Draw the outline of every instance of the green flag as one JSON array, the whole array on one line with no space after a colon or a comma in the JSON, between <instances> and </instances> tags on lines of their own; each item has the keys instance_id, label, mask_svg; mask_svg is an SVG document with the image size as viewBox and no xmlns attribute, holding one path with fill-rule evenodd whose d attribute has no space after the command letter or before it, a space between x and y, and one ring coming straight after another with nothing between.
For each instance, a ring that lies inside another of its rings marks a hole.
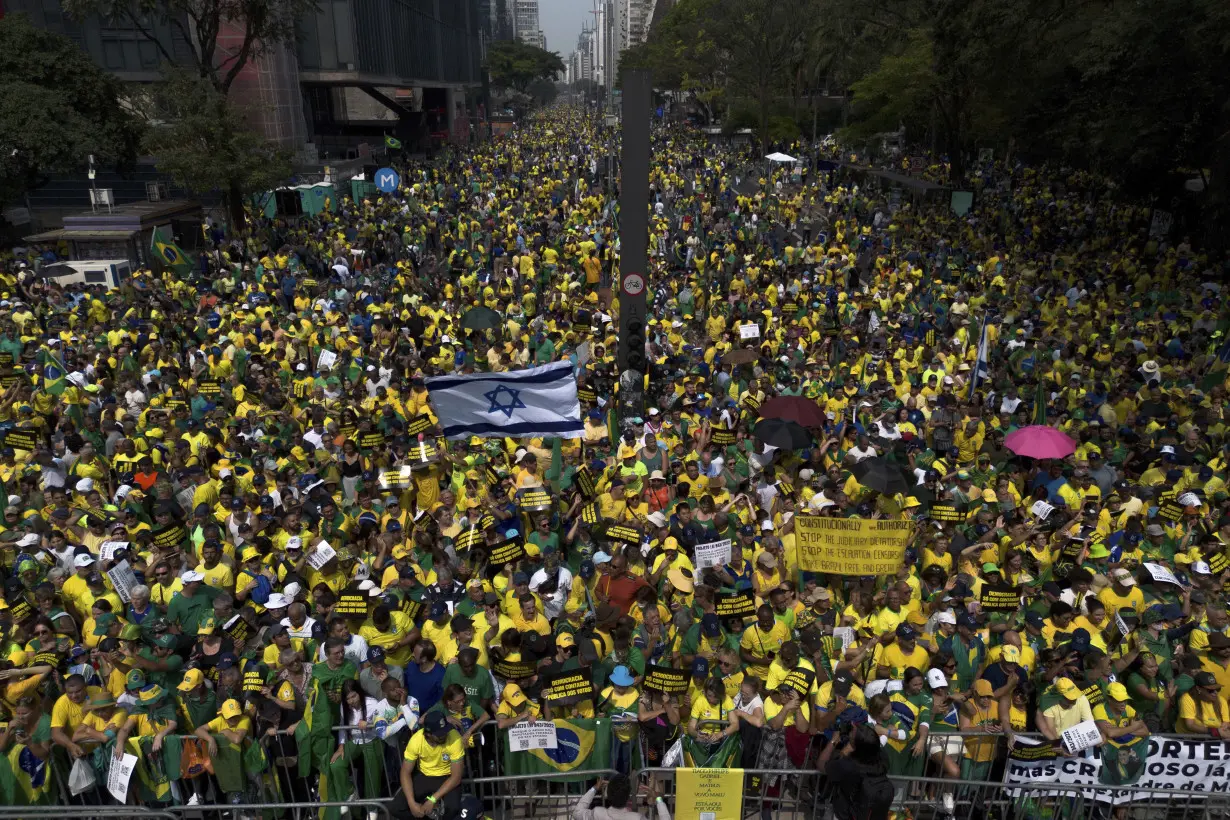
<instances>
[{"instance_id":1,"label":"green flag","mask_svg":"<svg viewBox=\"0 0 1230 820\"><path fill-rule=\"evenodd\" d=\"M391 136L385 136L385 146L392 150L399 150L403 147L401 141Z\"/></svg>"},{"instance_id":2,"label":"green flag","mask_svg":"<svg viewBox=\"0 0 1230 820\"><path fill-rule=\"evenodd\" d=\"M512 752L509 747L509 733L501 732L506 773L510 775L525 775L551 773L574 773L576 780L592 779L590 772L609 768L611 743L611 721L606 719L578 719L554 719L558 742L557 749L536 749Z\"/></svg>"},{"instance_id":3,"label":"green flag","mask_svg":"<svg viewBox=\"0 0 1230 820\"><path fill-rule=\"evenodd\" d=\"M163 267L170 270L177 275L184 276L191 272L193 264L190 257L172 241L163 240L160 228L154 228L151 234L151 256L159 260Z\"/></svg>"}]
</instances>

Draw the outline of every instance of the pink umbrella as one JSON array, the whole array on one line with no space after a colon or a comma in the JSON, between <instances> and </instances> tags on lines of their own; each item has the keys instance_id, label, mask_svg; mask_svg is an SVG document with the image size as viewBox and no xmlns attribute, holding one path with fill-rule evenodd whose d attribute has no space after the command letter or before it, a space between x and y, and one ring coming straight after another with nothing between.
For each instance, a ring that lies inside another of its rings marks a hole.
<instances>
[{"instance_id":1,"label":"pink umbrella","mask_svg":"<svg viewBox=\"0 0 1230 820\"><path fill-rule=\"evenodd\" d=\"M1031 425L1012 432L1005 439L1005 448L1019 455L1036 459L1061 459L1075 452L1076 442L1058 429L1045 425Z\"/></svg>"}]
</instances>

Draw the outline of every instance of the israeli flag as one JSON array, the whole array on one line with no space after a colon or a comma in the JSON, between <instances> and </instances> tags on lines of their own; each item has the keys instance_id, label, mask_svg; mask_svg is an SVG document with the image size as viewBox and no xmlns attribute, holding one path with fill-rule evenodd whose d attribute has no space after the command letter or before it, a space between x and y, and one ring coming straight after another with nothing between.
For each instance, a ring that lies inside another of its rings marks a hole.
<instances>
[{"instance_id":1,"label":"israeli flag","mask_svg":"<svg viewBox=\"0 0 1230 820\"><path fill-rule=\"evenodd\" d=\"M979 383L989 378L989 359L988 340L985 313L981 325L980 339L977 350L976 359L969 384L968 397L972 397Z\"/></svg>"},{"instance_id":2,"label":"israeli flag","mask_svg":"<svg viewBox=\"0 0 1230 820\"><path fill-rule=\"evenodd\" d=\"M544 437L579 438L583 431L573 365L566 361L518 371L434 377L425 380L431 403L448 439L462 439L470 437Z\"/></svg>"}]
</instances>

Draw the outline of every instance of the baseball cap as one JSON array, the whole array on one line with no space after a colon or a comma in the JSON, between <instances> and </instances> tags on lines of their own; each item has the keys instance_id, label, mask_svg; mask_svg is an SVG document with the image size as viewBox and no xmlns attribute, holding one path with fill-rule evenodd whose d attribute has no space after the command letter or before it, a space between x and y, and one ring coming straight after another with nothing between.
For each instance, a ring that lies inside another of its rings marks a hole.
<instances>
[{"instance_id":1,"label":"baseball cap","mask_svg":"<svg viewBox=\"0 0 1230 820\"><path fill-rule=\"evenodd\" d=\"M1125 586L1132 586L1136 585L1136 581L1131 572L1125 568L1117 568L1112 575L1113 580Z\"/></svg>"},{"instance_id":2,"label":"baseball cap","mask_svg":"<svg viewBox=\"0 0 1230 820\"><path fill-rule=\"evenodd\" d=\"M1002 648L1002 652L1001 656L1003 661L1015 663L1020 662L1020 652L1019 648L1013 645L1004 645Z\"/></svg>"},{"instance_id":3,"label":"baseball cap","mask_svg":"<svg viewBox=\"0 0 1230 820\"><path fill-rule=\"evenodd\" d=\"M895 628L896 635L899 639L908 640L913 639L917 637L917 632L911 624L907 623L901 623Z\"/></svg>"},{"instance_id":4,"label":"baseball cap","mask_svg":"<svg viewBox=\"0 0 1230 820\"><path fill-rule=\"evenodd\" d=\"M184 677L177 687L179 691L188 692L202 684L204 676L200 669L190 669L184 673Z\"/></svg>"},{"instance_id":5,"label":"baseball cap","mask_svg":"<svg viewBox=\"0 0 1230 820\"><path fill-rule=\"evenodd\" d=\"M224 653L217 658L216 667L219 670L223 670L231 668L237 665L239 659L232 653Z\"/></svg>"},{"instance_id":6,"label":"baseball cap","mask_svg":"<svg viewBox=\"0 0 1230 820\"><path fill-rule=\"evenodd\" d=\"M74 566L78 568L83 568L91 565L95 562L95 558L91 555L85 554L79 554L74 559Z\"/></svg>"},{"instance_id":7,"label":"baseball cap","mask_svg":"<svg viewBox=\"0 0 1230 820\"><path fill-rule=\"evenodd\" d=\"M934 667L927 672L927 683L931 689L936 689L946 687L949 685L947 680L942 670Z\"/></svg>"},{"instance_id":8,"label":"baseball cap","mask_svg":"<svg viewBox=\"0 0 1230 820\"><path fill-rule=\"evenodd\" d=\"M446 736L449 730L447 722L443 713L439 711L431 711L423 718L423 727L426 734L437 737Z\"/></svg>"},{"instance_id":9,"label":"baseball cap","mask_svg":"<svg viewBox=\"0 0 1230 820\"><path fill-rule=\"evenodd\" d=\"M848 672L843 671L834 676L832 683L832 694L844 697L848 695L853 685L853 680Z\"/></svg>"},{"instance_id":10,"label":"baseball cap","mask_svg":"<svg viewBox=\"0 0 1230 820\"><path fill-rule=\"evenodd\" d=\"M936 619L937 624L942 623L950 624L956 626L957 620L955 613L948 611L943 611L937 614Z\"/></svg>"},{"instance_id":11,"label":"baseball cap","mask_svg":"<svg viewBox=\"0 0 1230 820\"><path fill-rule=\"evenodd\" d=\"M1113 699L1120 702L1126 702L1130 700L1129 694L1125 686L1121 683L1116 682L1110 684L1108 688L1108 695Z\"/></svg>"},{"instance_id":12,"label":"baseball cap","mask_svg":"<svg viewBox=\"0 0 1230 820\"><path fill-rule=\"evenodd\" d=\"M1212 571L1210 565L1204 561L1197 561L1192 566L1193 573L1201 575L1211 575Z\"/></svg>"},{"instance_id":13,"label":"baseball cap","mask_svg":"<svg viewBox=\"0 0 1230 820\"><path fill-rule=\"evenodd\" d=\"M701 633L708 637L715 637L719 635L721 631L720 622L717 615L713 613L706 613L701 620Z\"/></svg>"},{"instance_id":14,"label":"baseball cap","mask_svg":"<svg viewBox=\"0 0 1230 820\"><path fill-rule=\"evenodd\" d=\"M571 633L564 632L556 635L555 644L557 648L575 647L576 643L575 636Z\"/></svg>"},{"instance_id":15,"label":"baseball cap","mask_svg":"<svg viewBox=\"0 0 1230 820\"><path fill-rule=\"evenodd\" d=\"M482 820L483 816L483 809L481 800L473 795L466 794L461 797L458 810L457 820Z\"/></svg>"},{"instance_id":16,"label":"baseball cap","mask_svg":"<svg viewBox=\"0 0 1230 820\"><path fill-rule=\"evenodd\" d=\"M201 573L194 570L189 570L181 576L182 580L185 584L204 581L204 577Z\"/></svg>"},{"instance_id":17,"label":"baseball cap","mask_svg":"<svg viewBox=\"0 0 1230 820\"><path fill-rule=\"evenodd\" d=\"M709 671L709 661L703 657L696 657L693 661L691 668L692 675L696 677L703 677L707 675Z\"/></svg>"},{"instance_id":18,"label":"baseball cap","mask_svg":"<svg viewBox=\"0 0 1230 820\"><path fill-rule=\"evenodd\" d=\"M977 696L992 696L994 692L993 686L989 680L983 679L977 679L974 684L974 691Z\"/></svg>"},{"instance_id":19,"label":"baseball cap","mask_svg":"<svg viewBox=\"0 0 1230 820\"><path fill-rule=\"evenodd\" d=\"M366 659L369 664L376 663L383 663L385 660L385 651L379 647L370 647L368 651Z\"/></svg>"},{"instance_id":20,"label":"baseball cap","mask_svg":"<svg viewBox=\"0 0 1230 820\"><path fill-rule=\"evenodd\" d=\"M1081 696L1082 692L1070 678L1062 677L1055 682L1056 691L1063 697L1071 700L1075 700Z\"/></svg>"},{"instance_id":21,"label":"baseball cap","mask_svg":"<svg viewBox=\"0 0 1230 820\"><path fill-rule=\"evenodd\" d=\"M1197 686L1209 688L1218 688L1218 683L1216 677L1210 672L1203 670L1196 673L1192 678Z\"/></svg>"},{"instance_id":22,"label":"baseball cap","mask_svg":"<svg viewBox=\"0 0 1230 820\"><path fill-rule=\"evenodd\" d=\"M236 699L227 699L222 705L220 711L222 716L227 719L238 717L242 714L242 708Z\"/></svg>"}]
</instances>

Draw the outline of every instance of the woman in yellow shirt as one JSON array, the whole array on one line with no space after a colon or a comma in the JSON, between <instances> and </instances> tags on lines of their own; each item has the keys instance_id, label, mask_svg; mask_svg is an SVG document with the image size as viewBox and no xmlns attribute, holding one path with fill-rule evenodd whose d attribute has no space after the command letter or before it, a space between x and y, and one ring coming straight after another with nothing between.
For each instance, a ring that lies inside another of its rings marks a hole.
<instances>
[{"instance_id":1,"label":"woman in yellow shirt","mask_svg":"<svg viewBox=\"0 0 1230 820\"><path fill-rule=\"evenodd\" d=\"M703 697L694 700L686 733L700 744L704 750L712 752L728 737L738 732L738 719L734 712L733 700L727 695L722 680L710 677L703 684ZM723 722L725 726L718 728Z\"/></svg>"}]
</instances>

